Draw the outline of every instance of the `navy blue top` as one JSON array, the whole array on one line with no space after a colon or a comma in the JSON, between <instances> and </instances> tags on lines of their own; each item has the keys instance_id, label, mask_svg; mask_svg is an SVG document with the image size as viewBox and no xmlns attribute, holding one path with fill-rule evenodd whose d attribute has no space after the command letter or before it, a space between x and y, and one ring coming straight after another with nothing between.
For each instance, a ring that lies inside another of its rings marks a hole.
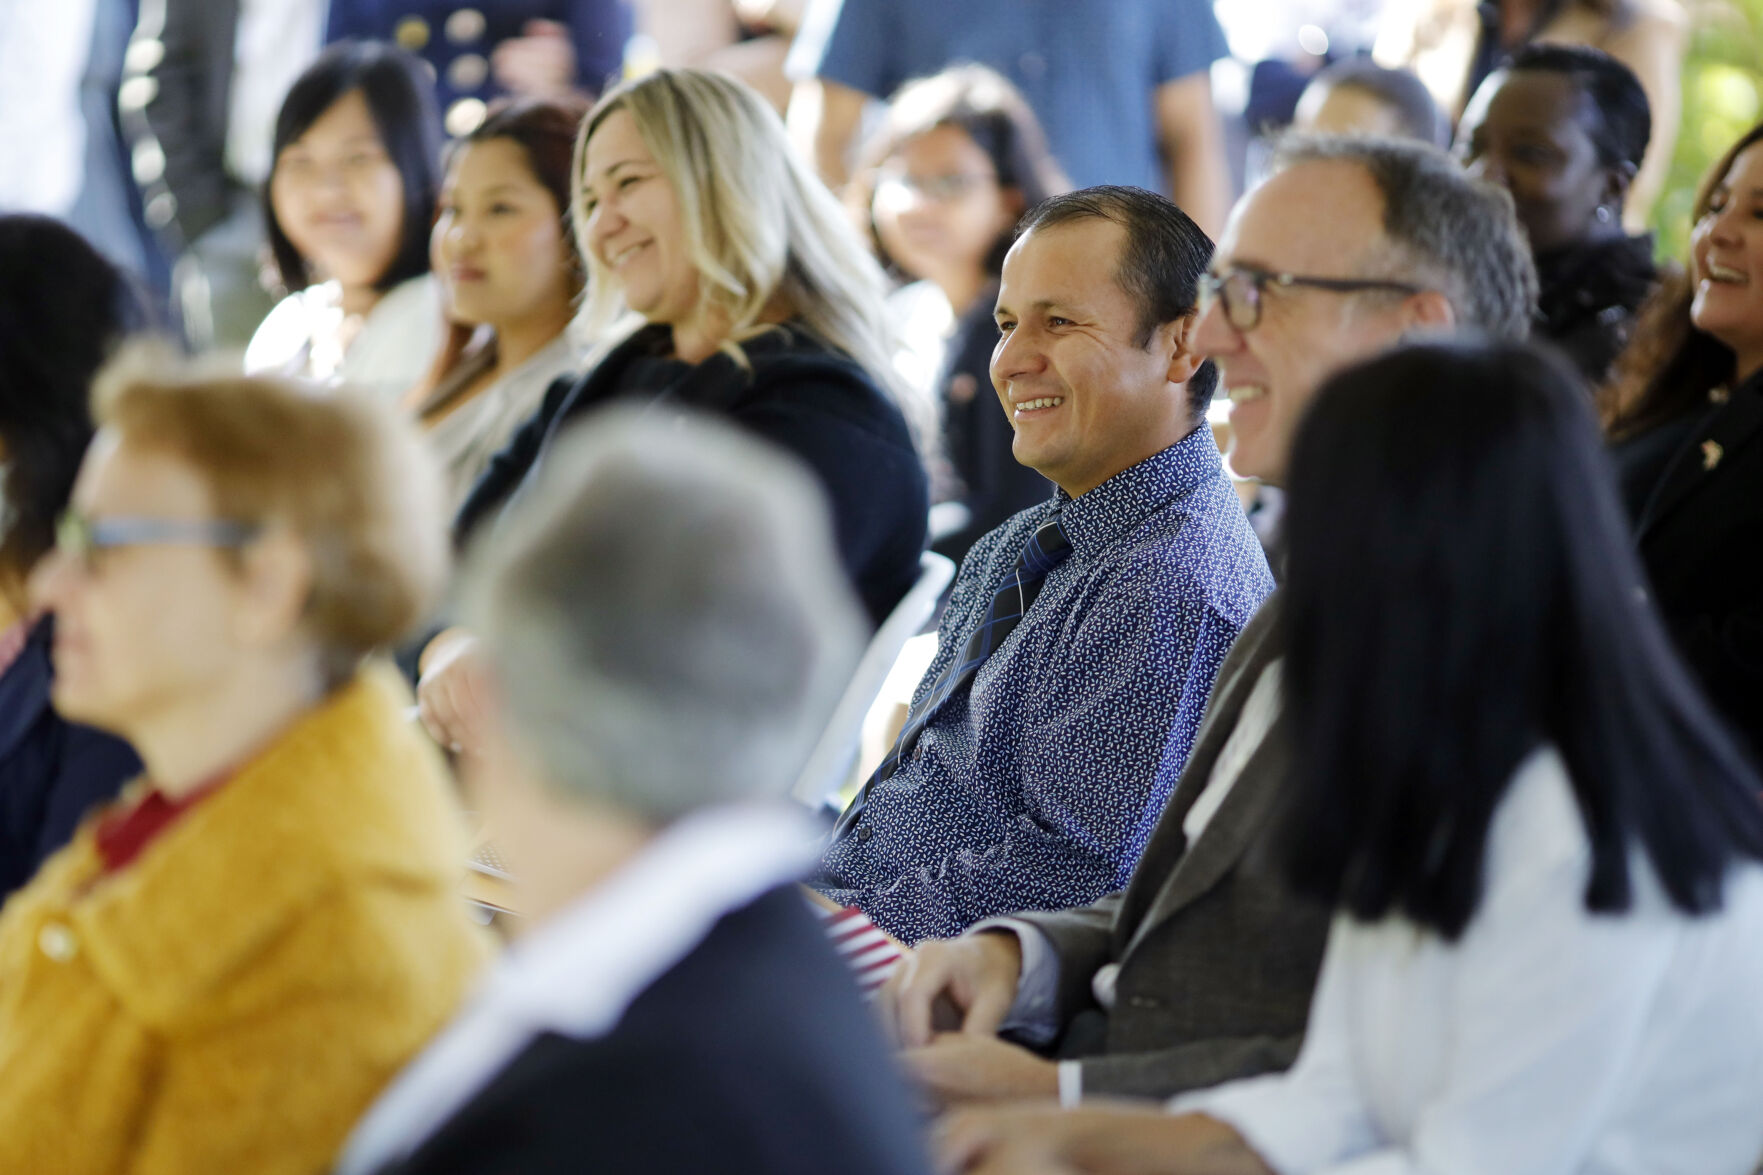
<instances>
[{"instance_id":1,"label":"navy blue top","mask_svg":"<svg viewBox=\"0 0 1763 1175\"><path fill-rule=\"evenodd\" d=\"M1032 534L1057 511L1073 551L1049 575L1022 620L972 677L935 713L897 774L870 787L864 809L832 842L813 885L841 904L857 905L887 932L907 941L953 935L985 917L1018 911L1081 906L1125 885L1189 754L1218 668L1240 631L1273 588L1273 579L1206 427L1074 500L1061 491L979 540L964 561L938 632L938 651L917 691L923 694L963 648Z\"/></svg>"},{"instance_id":2,"label":"navy blue top","mask_svg":"<svg viewBox=\"0 0 1763 1175\"><path fill-rule=\"evenodd\" d=\"M885 99L909 79L932 74L956 62L973 62L996 68L1020 88L1045 129L1054 154L1076 187L1120 183L1166 192L1168 179L1161 163L1152 93L1159 85L1203 71L1229 51L1209 0L961 0L812 0L786 66L792 78L818 76Z\"/></svg>"},{"instance_id":3,"label":"navy blue top","mask_svg":"<svg viewBox=\"0 0 1763 1175\"><path fill-rule=\"evenodd\" d=\"M35 625L22 652L0 677L0 899L27 883L45 859L66 844L86 811L113 798L128 781L141 774L142 766L129 745L107 734L63 720L50 706L52 622L46 619Z\"/></svg>"}]
</instances>

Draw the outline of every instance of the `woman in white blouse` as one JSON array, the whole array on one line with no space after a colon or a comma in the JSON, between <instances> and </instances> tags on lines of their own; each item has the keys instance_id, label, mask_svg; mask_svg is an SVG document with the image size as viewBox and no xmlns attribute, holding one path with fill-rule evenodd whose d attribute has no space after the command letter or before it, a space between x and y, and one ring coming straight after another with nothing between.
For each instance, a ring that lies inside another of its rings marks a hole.
<instances>
[{"instance_id":1,"label":"woman in white blouse","mask_svg":"<svg viewBox=\"0 0 1763 1175\"><path fill-rule=\"evenodd\" d=\"M394 47L378 43L342 42L328 48L293 84L276 120L272 169L263 191L267 231L280 283L288 292L255 333L245 353L246 372L307 378L324 383L344 383L393 402L421 378L435 354L443 322L438 291L428 272L428 236L436 197L440 131L431 85L415 58Z\"/></svg>"},{"instance_id":2,"label":"woman in white blouse","mask_svg":"<svg viewBox=\"0 0 1763 1175\"><path fill-rule=\"evenodd\" d=\"M452 506L457 509L493 455L537 408L552 380L575 371L583 355L567 329L586 278L567 218L576 130L588 107L572 100L519 100L493 106L482 125L459 141L449 154L431 245L431 257L452 325L429 376L406 394L405 404L421 424L446 474Z\"/></svg>"},{"instance_id":3,"label":"woman in white blouse","mask_svg":"<svg viewBox=\"0 0 1763 1175\"><path fill-rule=\"evenodd\" d=\"M1763 821L1757 783L1683 670L1651 609L1582 393L1562 364L1529 349L1440 342L1396 352L1339 376L1321 391L1297 440L1290 477L1286 682L1297 764L1279 848L1296 892L1338 909L1301 1056L1290 1071L1179 1097L1164 1111L1102 1106L1063 1113L1037 1108L971 1112L948 1123L944 1141L952 1166L985 1172L1239 1172L1467 1175L1748 1175L1763 1156Z\"/></svg>"}]
</instances>

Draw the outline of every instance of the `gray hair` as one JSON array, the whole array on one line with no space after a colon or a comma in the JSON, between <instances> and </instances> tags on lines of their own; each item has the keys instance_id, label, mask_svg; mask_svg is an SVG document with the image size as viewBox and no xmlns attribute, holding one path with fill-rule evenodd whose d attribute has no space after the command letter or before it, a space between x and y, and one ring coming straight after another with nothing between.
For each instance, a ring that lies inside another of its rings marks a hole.
<instances>
[{"instance_id":1,"label":"gray hair","mask_svg":"<svg viewBox=\"0 0 1763 1175\"><path fill-rule=\"evenodd\" d=\"M829 511L811 475L793 459L714 420L647 417L629 409L600 413L561 439L534 488L470 555L463 591L467 615L480 633L498 676L510 730L556 788L579 799L603 802L658 825L713 803L782 797L789 792L855 660L862 630L856 601L836 558Z\"/></svg>"},{"instance_id":2,"label":"gray hair","mask_svg":"<svg viewBox=\"0 0 1763 1175\"><path fill-rule=\"evenodd\" d=\"M1341 161L1357 164L1367 172L1384 198L1383 229L1392 251L1385 276L1411 281L1446 295L1461 326L1473 327L1497 339L1521 341L1529 335L1537 292L1537 280L1531 250L1516 219L1510 194L1497 185L1470 177L1445 152L1418 142L1359 136L1292 136L1282 139L1275 149L1273 169L1276 173L1306 162Z\"/></svg>"}]
</instances>

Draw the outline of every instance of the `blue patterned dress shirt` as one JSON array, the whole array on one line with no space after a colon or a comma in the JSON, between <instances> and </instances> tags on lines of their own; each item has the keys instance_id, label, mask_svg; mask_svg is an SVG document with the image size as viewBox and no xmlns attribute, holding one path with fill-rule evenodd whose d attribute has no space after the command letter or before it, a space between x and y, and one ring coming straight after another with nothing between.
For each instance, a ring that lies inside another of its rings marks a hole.
<instances>
[{"instance_id":1,"label":"blue patterned dress shirt","mask_svg":"<svg viewBox=\"0 0 1763 1175\"><path fill-rule=\"evenodd\" d=\"M1241 629L1274 587L1268 566L1223 467L1209 428L1204 428L1074 500L1059 491L1047 503L1022 512L977 542L964 560L938 633L938 652L917 689L921 696L965 645L1031 535L1057 511L1073 551L1050 574L1023 619L973 676L935 713L898 772L870 787L862 812L842 825L810 884L841 905L857 905L883 929L907 942L955 935L983 918L1011 912L1081 906L1124 886L1187 758L1218 668Z\"/></svg>"}]
</instances>

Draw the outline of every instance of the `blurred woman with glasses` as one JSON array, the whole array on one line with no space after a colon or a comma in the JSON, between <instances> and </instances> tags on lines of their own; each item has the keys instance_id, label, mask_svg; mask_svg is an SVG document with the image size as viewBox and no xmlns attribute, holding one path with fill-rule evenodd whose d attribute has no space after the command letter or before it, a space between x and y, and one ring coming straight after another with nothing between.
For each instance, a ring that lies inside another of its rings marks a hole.
<instances>
[{"instance_id":1,"label":"blurred woman with glasses","mask_svg":"<svg viewBox=\"0 0 1763 1175\"><path fill-rule=\"evenodd\" d=\"M146 353L131 353L99 377L94 403L98 427L53 551L31 576L33 602L56 613L54 703L62 713L127 738L144 760L145 775L87 822L0 911L0 1170L73 1174L236 1171L313 1175L328 1170L348 1129L385 1082L452 1013L488 952L457 891L467 845L443 764L406 715L410 698L394 671L362 662L416 621L441 588L448 552L435 474L390 408L355 397L316 397L297 384L237 377L205 378Z\"/></svg>"},{"instance_id":2,"label":"blurred woman with glasses","mask_svg":"<svg viewBox=\"0 0 1763 1175\"><path fill-rule=\"evenodd\" d=\"M869 225L878 256L891 273L910 281L889 300L900 319L904 345L901 364L907 377L930 391L941 412L941 462L934 466L934 549L958 560L975 540L1017 512L1047 498L1051 483L1012 457L1013 429L992 388L987 366L998 335L992 313L1001 266L1022 212L1069 188L1030 107L1005 77L983 66L963 65L906 85L891 98L885 121L865 148L850 198Z\"/></svg>"},{"instance_id":3,"label":"blurred woman with glasses","mask_svg":"<svg viewBox=\"0 0 1763 1175\"><path fill-rule=\"evenodd\" d=\"M26 600L26 579L54 542L55 519L63 511L92 430L88 405L92 375L126 332L142 325L142 308L124 276L72 230L45 217L0 216L0 545L0 900L27 881L50 854L64 845L89 806L110 799L140 767L128 745L110 735L66 721L50 706L52 622Z\"/></svg>"}]
</instances>

